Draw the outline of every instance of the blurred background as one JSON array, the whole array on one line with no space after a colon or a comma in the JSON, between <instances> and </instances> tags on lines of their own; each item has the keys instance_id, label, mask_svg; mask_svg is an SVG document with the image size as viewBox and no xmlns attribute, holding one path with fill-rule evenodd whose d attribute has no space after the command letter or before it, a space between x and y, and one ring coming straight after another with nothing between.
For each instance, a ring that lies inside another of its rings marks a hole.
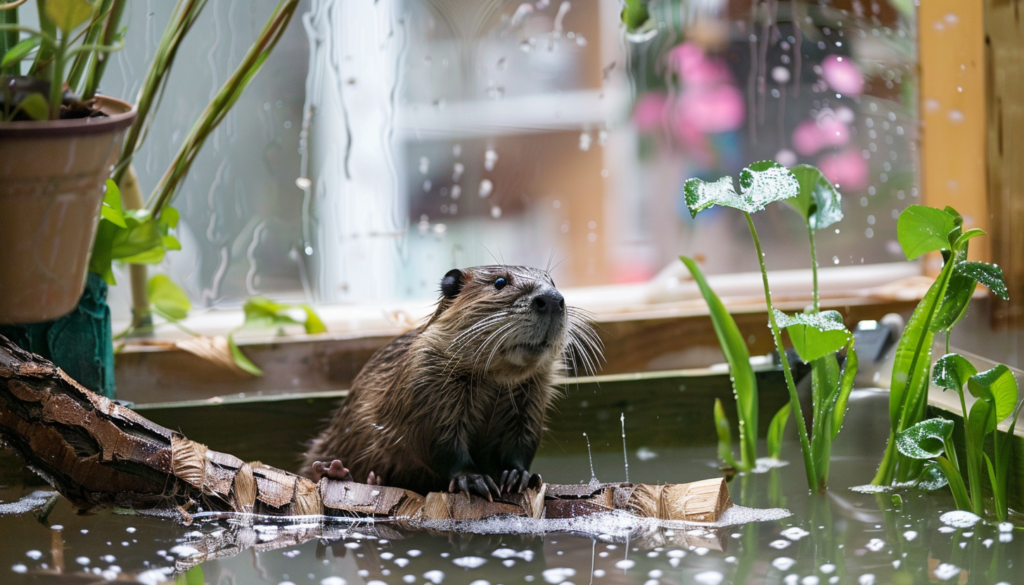
<instances>
[{"instance_id":1,"label":"blurred background","mask_svg":"<svg viewBox=\"0 0 1024 585\"><path fill-rule=\"evenodd\" d=\"M640 282L651 278L683 253L698 258L710 274L757 270L742 215L715 209L692 221L682 200L687 177L718 178L757 160L816 164L841 188L847 220L817 238L821 266L884 263L904 260L895 238L895 217L919 198L917 49L915 9L911 0L762 1L672 0L651 2L649 25L630 34L622 24L620 1L384 0L377 2L311 0L303 5L268 62L205 148L173 203L181 212L182 251L167 255L164 267L199 307L235 307L254 294L324 303L432 299L443 273L451 267L500 262L550 266L560 288ZM179 56L150 136L135 163L144 194L152 189L200 110L245 52L273 7L273 1L212 0ZM100 91L133 101L173 3L147 0L128 5L126 49L115 55ZM806 268L810 260L800 217L780 205L755 216L771 269ZM129 314L127 285L110 293L115 318Z\"/></svg>"}]
</instances>

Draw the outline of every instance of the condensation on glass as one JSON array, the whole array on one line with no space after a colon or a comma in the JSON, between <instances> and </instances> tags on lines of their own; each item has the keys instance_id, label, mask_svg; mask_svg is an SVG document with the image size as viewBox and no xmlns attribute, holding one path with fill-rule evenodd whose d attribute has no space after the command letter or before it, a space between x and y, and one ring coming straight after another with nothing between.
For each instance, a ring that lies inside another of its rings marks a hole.
<instances>
[{"instance_id":1,"label":"condensation on glass","mask_svg":"<svg viewBox=\"0 0 1024 585\"><path fill-rule=\"evenodd\" d=\"M618 0L516 2L495 0L312 0L301 4L295 19L266 66L204 150L174 203L182 212L183 252L170 253L167 268L200 305L232 305L253 294L331 302L359 302L433 297L440 277L450 267L499 262L549 266L561 287L635 282L649 279L683 253L699 258L709 274L757 269L743 217L727 210L710 210L693 221L684 207L682 184L689 177L715 179L762 159L818 165L842 192L846 220L818 236L818 256L823 267L903 260L895 235L895 217L918 197L915 12L911 1L652 1L650 24L631 34L623 30ZM185 46L137 166L144 192L155 184L192 122L254 38L273 3L213 0ZM104 89L115 96L133 98L171 8L169 3L131 3L127 50L117 55ZM800 217L780 205L756 216L770 268L806 268L809 256Z\"/></svg>"}]
</instances>

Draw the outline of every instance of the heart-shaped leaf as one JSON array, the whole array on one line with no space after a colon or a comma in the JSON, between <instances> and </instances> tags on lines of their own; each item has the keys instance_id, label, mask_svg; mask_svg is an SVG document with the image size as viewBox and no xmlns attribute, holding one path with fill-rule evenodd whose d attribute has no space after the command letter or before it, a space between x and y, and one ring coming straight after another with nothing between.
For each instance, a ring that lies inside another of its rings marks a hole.
<instances>
[{"instance_id":1,"label":"heart-shaped leaf","mask_svg":"<svg viewBox=\"0 0 1024 585\"><path fill-rule=\"evenodd\" d=\"M48 0L45 4L45 11L47 16L65 35L69 34L82 23L89 19L93 10L93 6L86 0Z\"/></svg>"},{"instance_id":2,"label":"heart-shaped leaf","mask_svg":"<svg viewBox=\"0 0 1024 585\"><path fill-rule=\"evenodd\" d=\"M945 487L949 483L946 477L937 463L933 462L928 462L924 467L914 487L927 491L934 491Z\"/></svg>"},{"instance_id":3,"label":"heart-shaped leaf","mask_svg":"<svg viewBox=\"0 0 1024 585\"><path fill-rule=\"evenodd\" d=\"M897 434L896 441L898 450L905 456L915 459L930 459L940 456L944 451L944 442L952 433L954 426L953 421L940 418L933 418L918 423Z\"/></svg>"},{"instance_id":4,"label":"heart-shaped leaf","mask_svg":"<svg viewBox=\"0 0 1024 585\"><path fill-rule=\"evenodd\" d=\"M955 218L946 211L919 205L911 205L900 214L897 224L897 232L898 240L907 258L912 260L928 252L951 248L947 237L956 227Z\"/></svg>"},{"instance_id":5,"label":"heart-shaped leaf","mask_svg":"<svg viewBox=\"0 0 1024 585\"><path fill-rule=\"evenodd\" d=\"M786 168L771 161L761 161L743 169L740 174L740 194L735 191L731 177L724 177L713 183L694 178L687 180L684 187L685 199L692 217L696 217L697 213L715 205L730 207L752 214L763 209L770 203L795 197L799 192L800 186L795 176Z\"/></svg>"},{"instance_id":6,"label":"heart-shaped leaf","mask_svg":"<svg viewBox=\"0 0 1024 585\"><path fill-rule=\"evenodd\" d=\"M184 291L167 276L159 273L150 279L147 286L147 295L149 300L155 308L169 318L179 320L186 318L191 306L190 300Z\"/></svg>"},{"instance_id":7,"label":"heart-shaped leaf","mask_svg":"<svg viewBox=\"0 0 1024 585\"><path fill-rule=\"evenodd\" d=\"M972 376L968 380L968 387L971 394L980 400L992 402L995 409L993 426L1011 415L1015 407L1018 396L1018 387L1016 379L1007 366L1001 364L990 369Z\"/></svg>"},{"instance_id":8,"label":"heart-shaped leaf","mask_svg":"<svg viewBox=\"0 0 1024 585\"><path fill-rule=\"evenodd\" d=\"M965 357L955 353L950 353L940 358L935 364L933 370L933 384L944 389L949 389L961 392L964 385L970 377L978 373L976 369Z\"/></svg>"},{"instance_id":9,"label":"heart-shaped leaf","mask_svg":"<svg viewBox=\"0 0 1024 585\"><path fill-rule=\"evenodd\" d=\"M121 228L127 228L123 215L123 209L121 195L116 183L112 180L108 179L105 184L105 191L101 209L101 216Z\"/></svg>"},{"instance_id":10,"label":"heart-shaped leaf","mask_svg":"<svg viewBox=\"0 0 1024 585\"><path fill-rule=\"evenodd\" d=\"M826 355L830 355L843 348L847 343L850 337L850 333L846 328L841 315L836 311L826 311L815 314L802 313L791 316L774 309L775 320L779 326L787 329L794 347L802 360L809 363Z\"/></svg>"},{"instance_id":11,"label":"heart-shaped leaf","mask_svg":"<svg viewBox=\"0 0 1024 585\"><path fill-rule=\"evenodd\" d=\"M812 231L823 229L841 220L843 216L841 205L841 196L830 181L826 178L820 170L810 165L798 165L790 168L799 183L799 194L786 202L799 212Z\"/></svg>"}]
</instances>

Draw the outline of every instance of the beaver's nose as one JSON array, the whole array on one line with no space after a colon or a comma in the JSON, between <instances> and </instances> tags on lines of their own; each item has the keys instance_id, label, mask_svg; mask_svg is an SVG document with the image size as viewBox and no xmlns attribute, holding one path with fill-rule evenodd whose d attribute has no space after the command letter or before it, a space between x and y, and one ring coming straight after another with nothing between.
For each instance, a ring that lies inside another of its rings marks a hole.
<instances>
[{"instance_id":1,"label":"beaver's nose","mask_svg":"<svg viewBox=\"0 0 1024 585\"><path fill-rule=\"evenodd\" d=\"M564 312L565 308L564 297L556 290L552 288L541 291L534 296L531 301L531 307L535 313L545 315L551 315Z\"/></svg>"}]
</instances>

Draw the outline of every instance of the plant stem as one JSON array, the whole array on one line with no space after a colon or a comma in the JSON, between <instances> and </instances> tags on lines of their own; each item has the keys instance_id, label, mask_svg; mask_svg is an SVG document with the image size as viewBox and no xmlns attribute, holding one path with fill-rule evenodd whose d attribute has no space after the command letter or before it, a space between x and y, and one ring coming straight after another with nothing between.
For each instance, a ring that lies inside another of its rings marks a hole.
<instances>
[{"instance_id":1,"label":"plant stem","mask_svg":"<svg viewBox=\"0 0 1024 585\"><path fill-rule=\"evenodd\" d=\"M62 34L55 54L51 72L49 103L50 115L50 120L56 120L60 118L60 107L62 102L63 92L63 72L68 40L66 34Z\"/></svg>"},{"instance_id":2,"label":"plant stem","mask_svg":"<svg viewBox=\"0 0 1024 585\"><path fill-rule=\"evenodd\" d=\"M132 324L129 330L144 331L146 327L152 325L152 318L147 293L148 273L147 266L143 264L128 264L132 305ZM133 167L129 166L126 174L119 186L124 208L130 210L143 209L144 205L136 174Z\"/></svg>"},{"instance_id":3,"label":"plant stem","mask_svg":"<svg viewBox=\"0 0 1024 585\"><path fill-rule=\"evenodd\" d=\"M0 35L0 58L4 55L19 42L19 35L18 31L12 30L4 30ZM0 10L0 25L18 25L18 9L8 9L6 10ZM20 73L20 62L15 62L0 70L0 74L16 75Z\"/></svg>"},{"instance_id":4,"label":"plant stem","mask_svg":"<svg viewBox=\"0 0 1024 585\"><path fill-rule=\"evenodd\" d=\"M822 489L825 485L817 485L815 469L806 428L806 420L803 415L802 410L786 352L782 342L781 334L774 315L774 309L771 301L770 288L762 248L753 222L749 212L744 213L755 247L762 277L769 323L780 358L789 393L791 405L797 422L796 424L805 466L809 489L813 490Z\"/></svg>"},{"instance_id":5,"label":"plant stem","mask_svg":"<svg viewBox=\"0 0 1024 585\"><path fill-rule=\"evenodd\" d=\"M814 232L808 223L808 229L810 249L813 284L813 309L815 313L820 312L818 275L818 264L816 256L816 250Z\"/></svg>"}]
</instances>

